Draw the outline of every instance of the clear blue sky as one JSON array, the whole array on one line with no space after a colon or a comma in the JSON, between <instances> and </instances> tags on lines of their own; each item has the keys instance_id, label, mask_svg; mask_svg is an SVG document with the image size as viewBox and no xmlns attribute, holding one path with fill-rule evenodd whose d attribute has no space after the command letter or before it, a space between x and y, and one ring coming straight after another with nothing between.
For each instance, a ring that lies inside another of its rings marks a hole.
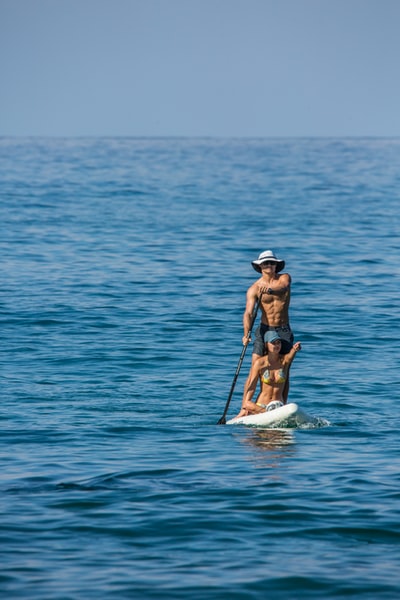
<instances>
[{"instance_id":1,"label":"clear blue sky","mask_svg":"<svg viewBox=\"0 0 400 600\"><path fill-rule=\"evenodd\" d=\"M0 135L75 136L79 135L188 136L400 136L400 0L0 0Z\"/></svg>"}]
</instances>

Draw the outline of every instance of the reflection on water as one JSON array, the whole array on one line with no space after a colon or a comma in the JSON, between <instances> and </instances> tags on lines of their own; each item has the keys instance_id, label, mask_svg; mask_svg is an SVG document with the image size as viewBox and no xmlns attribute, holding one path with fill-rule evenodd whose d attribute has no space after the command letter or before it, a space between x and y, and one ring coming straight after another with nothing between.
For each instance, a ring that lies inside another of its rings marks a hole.
<instances>
[{"instance_id":1,"label":"reflection on water","mask_svg":"<svg viewBox=\"0 0 400 600\"><path fill-rule=\"evenodd\" d=\"M248 436L242 438L242 442L264 450L271 450L275 451L281 449L285 449L285 455L288 448L293 446L295 443L294 435L291 430L283 429L251 429Z\"/></svg>"},{"instance_id":2,"label":"reflection on water","mask_svg":"<svg viewBox=\"0 0 400 600\"><path fill-rule=\"evenodd\" d=\"M273 469L275 474L273 477L277 477L282 465L283 460L293 456L296 452L297 448L293 431L285 429L251 429L245 437L241 438L241 442L254 450L249 457L255 464L255 468Z\"/></svg>"}]
</instances>

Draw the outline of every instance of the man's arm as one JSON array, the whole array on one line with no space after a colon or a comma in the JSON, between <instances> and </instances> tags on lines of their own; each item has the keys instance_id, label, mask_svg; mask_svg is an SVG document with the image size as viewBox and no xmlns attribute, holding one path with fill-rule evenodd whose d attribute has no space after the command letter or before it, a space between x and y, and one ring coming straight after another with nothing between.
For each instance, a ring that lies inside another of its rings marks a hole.
<instances>
[{"instance_id":1,"label":"man's arm","mask_svg":"<svg viewBox=\"0 0 400 600\"><path fill-rule=\"evenodd\" d=\"M264 286L261 290L266 293L269 294L281 295L290 289L291 279L289 274L284 274L280 277L279 281L279 285L276 287L270 287Z\"/></svg>"},{"instance_id":2,"label":"man's arm","mask_svg":"<svg viewBox=\"0 0 400 600\"><path fill-rule=\"evenodd\" d=\"M243 316L243 328L244 332L242 341L243 345L247 345L251 340L249 333L252 325L253 312L258 298L257 293L257 289L255 284L248 289L246 297L246 305L245 310Z\"/></svg>"}]
</instances>

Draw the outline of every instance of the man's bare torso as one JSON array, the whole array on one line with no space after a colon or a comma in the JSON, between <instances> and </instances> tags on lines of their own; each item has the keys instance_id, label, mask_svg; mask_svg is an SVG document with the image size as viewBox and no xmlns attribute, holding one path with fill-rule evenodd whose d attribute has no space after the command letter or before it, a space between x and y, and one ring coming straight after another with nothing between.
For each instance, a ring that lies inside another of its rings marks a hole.
<instances>
[{"instance_id":1,"label":"man's bare torso","mask_svg":"<svg viewBox=\"0 0 400 600\"><path fill-rule=\"evenodd\" d=\"M290 277L286 273L275 277L272 281L268 282L268 291L266 293L262 293L260 306L261 310L261 322L266 325L273 327L285 326L289 324L290 285ZM254 285L258 297L260 292L266 288L266 282L262 276Z\"/></svg>"}]
</instances>

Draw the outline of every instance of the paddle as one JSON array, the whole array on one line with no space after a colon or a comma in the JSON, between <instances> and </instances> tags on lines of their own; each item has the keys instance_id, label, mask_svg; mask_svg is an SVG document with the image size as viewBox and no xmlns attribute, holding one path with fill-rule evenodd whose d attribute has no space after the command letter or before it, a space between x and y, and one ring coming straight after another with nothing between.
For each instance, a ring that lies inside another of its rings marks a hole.
<instances>
[{"instance_id":1,"label":"paddle","mask_svg":"<svg viewBox=\"0 0 400 600\"><path fill-rule=\"evenodd\" d=\"M243 361L245 354L247 349L248 343L243 346L243 347L238 363L229 394L228 399L225 406L224 413L216 424L226 424L226 416L229 406L235 387ZM257 316L258 309L260 305L261 299L261 294L254 308L251 319L250 326L249 330L247 334L247 340L249 340L251 336L252 329Z\"/></svg>"}]
</instances>

